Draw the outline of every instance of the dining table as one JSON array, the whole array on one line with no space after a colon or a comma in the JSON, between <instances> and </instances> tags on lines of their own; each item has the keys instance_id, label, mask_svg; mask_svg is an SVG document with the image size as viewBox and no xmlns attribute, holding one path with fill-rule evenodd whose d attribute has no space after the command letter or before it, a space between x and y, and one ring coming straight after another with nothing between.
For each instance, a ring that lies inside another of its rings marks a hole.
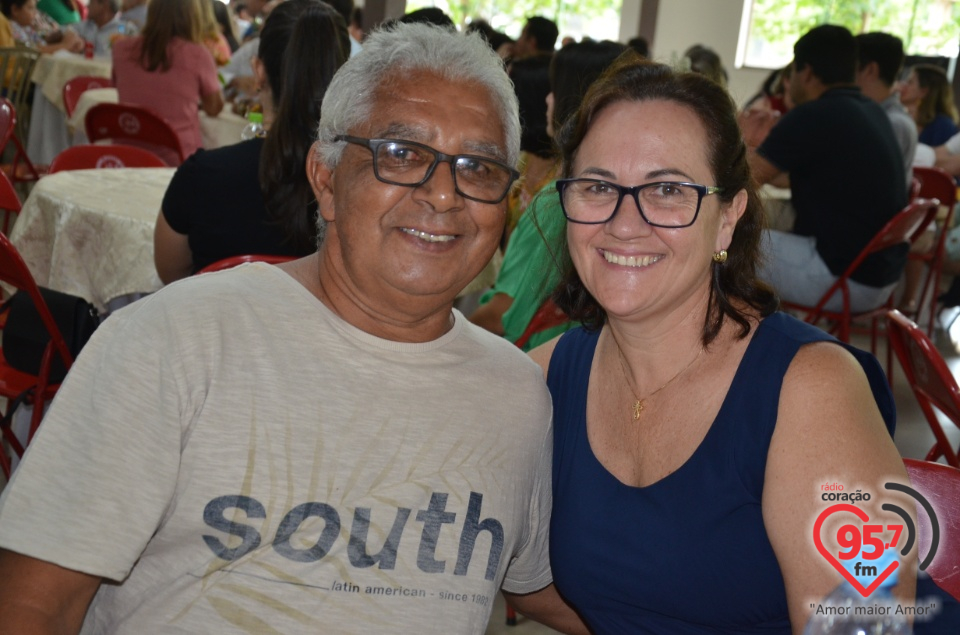
<instances>
[{"instance_id":1,"label":"dining table","mask_svg":"<svg viewBox=\"0 0 960 635\"><path fill-rule=\"evenodd\" d=\"M65 50L61 50L53 54L42 54L36 63L31 80L36 85L30 115L27 143L27 156L35 163L48 165L58 153L72 144L66 126L66 112L62 97L63 86L68 80L78 76L93 76L107 78L111 77L112 63L109 57L88 58Z\"/></svg>"},{"instance_id":2,"label":"dining table","mask_svg":"<svg viewBox=\"0 0 960 635\"><path fill-rule=\"evenodd\" d=\"M14 225L10 238L40 286L82 297L94 304L101 314L106 314L142 296L159 290L162 285L155 268L153 254L153 237L156 220L167 187L175 172L174 168L120 168L64 171L45 176L35 184Z\"/></svg>"},{"instance_id":3,"label":"dining table","mask_svg":"<svg viewBox=\"0 0 960 635\"><path fill-rule=\"evenodd\" d=\"M113 63L109 57L86 58L81 55L62 50L53 54L41 56L38 60L31 79L36 86L33 99L26 148L28 157L35 164L48 165L61 151L73 145L87 142L83 123L86 112L96 103L109 102L117 103L119 99L116 88L92 89L82 94L72 116L68 119L62 97L63 85L70 79L79 76L111 77ZM217 148L239 142L241 132L247 123L245 119L227 107L218 115L212 118L199 110L202 146L207 149Z\"/></svg>"},{"instance_id":4,"label":"dining table","mask_svg":"<svg viewBox=\"0 0 960 635\"><path fill-rule=\"evenodd\" d=\"M241 116L233 112L229 107L225 107L217 116L211 117L200 110L199 115L202 143L202 148L211 149L234 144L241 140L241 133L248 122ZM85 90L80 96L73 113L67 120L66 124L72 145L88 143L84 123L86 115L90 108L99 103L119 103L117 88L108 87Z\"/></svg>"}]
</instances>

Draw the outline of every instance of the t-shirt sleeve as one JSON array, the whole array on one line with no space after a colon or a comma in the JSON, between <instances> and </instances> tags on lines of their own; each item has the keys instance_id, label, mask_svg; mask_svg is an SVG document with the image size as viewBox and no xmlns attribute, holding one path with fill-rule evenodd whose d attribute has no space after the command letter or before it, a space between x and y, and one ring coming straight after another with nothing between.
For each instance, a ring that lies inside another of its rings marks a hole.
<instances>
[{"instance_id":1,"label":"t-shirt sleeve","mask_svg":"<svg viewBox=\"0 0 960 635\"><path fill-rule=\"evenodd\" d=\"M782 171L789 172L799 166L809 163L817 152L822 152L824 147L819 144L817 132L823 127L811 120L810 106L789 111L770 131L766 138L757 149L758 154Z\"/></svg>"},{"instance_id":2,"label":"t-shirt sleeve","mask_svg":"<svg viewBox=\"0 0 960 635\"><path fill-rule=\"evenodd\" d=\"M518 247L518 261L513 264L517 269L511 282L514 301L510 308L503 314L504 337L513 343L521 337L542 304L549 296L560 280L559 252L563 249L563 235L566 225L560 206L558 194L550 183L535 199L521 218L524 227L523 242ZM514 246L512 236L508 251ZM519 223L516 235L521 228Z\"/></svg>"},{"instance_id":3,"label":"t-shirt sleeve","mask_svg":"<svg viewBox=\"0 0 960 635\"><path fill-rule=\"evenodd\" d=\"M217 68L212 54L207 48L199 44L195 44L195 50L194 55L197 59L197 69L199 81L199 92L201 96L209 95L220 91L221 86L219 81Z\"/></svg>"},{"instance_id":4,"label":"t-shirt sleeve","mask_svg":"<svg viewBox=\"0 0 960 635\"><path fill-rule=\"evenodd\" d=\"M501 588L508 593L523 594L531 593L542 589L549 585L553 580L549 562L549 532L552 503L552 426L548 426L549 432L541 445L530 502L527 535L509 564ZM543 403L536 405L540 412L545 412L549 415L552 411L552 403L546 389L543 389Z\"/></svg>"},{"instance_id":5,"label":"t-shirt sleeve","mask_svg":"<svg viewBox=\"0 0 960 635\"><path fill-rule=\"evenodd\" d=\"M96 332L68 374L26 454L0 499L0 547L71 569L112 580L124 580L161 523L174 496L180 462L181 412L188 409L184 404L183 377L177 343L164 335L163 322L171 322L169 316L155 314L151 320L141 320L135 305L110 317Z\"/></svg>"},{"instance_id":6,"label":"t-shirt sleeve","mask_svg":"<svg viewBox=\"0 0 960 635\"><path fill-rule=\"evenodd\" d=\"M205 152L201 149L185 161L176 171L164 194L161 207L165 219L170 227L179 234L189 235L191 230L191 218L195 203L199 192L205 191L204 186L203 169L200 162Z\"/></svg>"},{"instance_id":7,"label":"t-shirt sleeve","mask_svg":"<svg viewBox=\"0 0 960 635\"><path fill-rule=\"evenodd\" d=\"M945 146L947 150L950 154L960 154L960 133L956 133L951 138L946 141Z\"/></svg>"}]
</instances>

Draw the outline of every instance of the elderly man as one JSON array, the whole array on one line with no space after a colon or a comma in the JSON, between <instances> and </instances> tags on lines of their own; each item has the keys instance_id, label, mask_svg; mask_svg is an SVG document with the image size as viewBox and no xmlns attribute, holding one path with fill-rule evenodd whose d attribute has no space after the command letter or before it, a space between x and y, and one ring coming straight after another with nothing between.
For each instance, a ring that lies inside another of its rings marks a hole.
<instances>
[{"instance_id":1,"label":"elderly man","mask_svg":"<svg viewBox=\"0 0 960 635\"><path fill-rule=\"evenodd\" d=\"M140 31L135 22L124 20L118 12L120 7L119 0L90 0L87 19L75 26L78 35L86 41L94 44L94 56L109 56L111 52L112 41L117 37L127 35L135 35Z\"/></svg>"},{"instance_id":2,"label":"elderly man","mask_svg":"<svg viewBox=\"0 0 960 635\"><path fill-rule=\"evenodd\" d=\"M180 282L108 318L74 366L0 505L0 624L14 632L123 632L246 633L257 632L482 633L500 587L524 609L565 630L584 630L553 590L546 545L550 502L550 400L537 367L510 344L468 323L451 305L458 291L484 267L497 245L504 222L504 198L515 176L519 129L516 100L498 59L481 39L423 25L406 25L371 35L363 52L337 72L325 99L319 140L307 166L327 232L318 253L280 268L257 263Z\"/></svg>"}]
</instances>

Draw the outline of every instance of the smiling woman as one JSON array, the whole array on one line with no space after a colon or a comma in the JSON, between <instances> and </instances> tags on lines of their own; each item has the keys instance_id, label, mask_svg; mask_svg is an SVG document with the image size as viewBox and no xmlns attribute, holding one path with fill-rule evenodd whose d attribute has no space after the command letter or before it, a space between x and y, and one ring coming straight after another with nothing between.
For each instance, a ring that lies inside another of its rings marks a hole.
<instances>
[{"instance_id":1,"label":"smiling woman","mask_svg":"<svg viewBox=\"0 0 960 635\"><path fill-rule=\"evenodd\" d=\"M568 273L554 300L583 325L530 353L544 368L554 404L554 504L551 525L551 562L557 587L596 632L787 633L802 631L812 598L825 597L837 583L837 573L820 560L808 533L821 503L819 487L829 476L851 484L907 479L890 435L894 414L891 398L877 360L777 311L777 297L756 278L762 215L732 101L724 89L702 76L643 61L621 59L595 83L559 135L564 177L556 184L567 221ZM901 577L904 597L913 594L913 577ZM731 586L730 571L748 571ZM689 566L696 569L697 585L689 584Z\"/></svg>"}]
</instances>

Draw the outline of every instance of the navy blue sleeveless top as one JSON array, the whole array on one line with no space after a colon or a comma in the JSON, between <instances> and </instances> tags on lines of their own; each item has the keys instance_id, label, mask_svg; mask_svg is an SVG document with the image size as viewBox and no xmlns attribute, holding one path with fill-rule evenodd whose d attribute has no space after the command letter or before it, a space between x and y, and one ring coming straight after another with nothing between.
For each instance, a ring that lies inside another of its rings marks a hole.
<instances>
[{"instance_id":1,"label":"navy blue sleeveless top","mask_svg":"<svg viewBox=\"0 0 960 635\"><path fill-rule=\"evenodd\" d=\"M548 382L554 405L553 505L550 552L555 584L597 633L731 633L791 633L784 582L763 522L761 504L766 458L776 422L782 379L799 347L817 341L838 341L821 331L780 312L763 319L749 344L717 416L699 447L680 468L647 488L622 485L595 457L585 432L588 379L599 334L578 328L567 332L558 343L549 365ZM892 435L896 408L882 369L873 356L844 344L863 366L881 413Z\"/></svg>"}]
</instances>

